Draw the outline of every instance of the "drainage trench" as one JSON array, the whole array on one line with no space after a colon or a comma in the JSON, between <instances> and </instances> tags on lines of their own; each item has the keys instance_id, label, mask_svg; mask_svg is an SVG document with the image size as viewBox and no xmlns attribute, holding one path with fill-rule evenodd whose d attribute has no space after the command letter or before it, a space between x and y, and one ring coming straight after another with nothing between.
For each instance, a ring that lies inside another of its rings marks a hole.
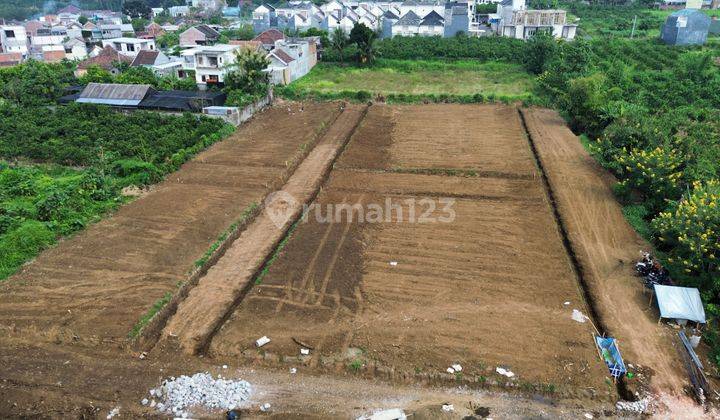
<instances>
[{"instance_id":1,"label":"drainage trench","mask_svg":"<svg viewBox=\"0 0 720 420\"><path fill-rule=\"evenodd\" d=\"M571 266L581 292L585 306L591 321L598 334L602 336L606 336L608 332L606 327L595 306L595 303L589 291L589 286L585 277L584 270L577 258L576 254L559 210L555 196L533 138L529 130L523 113L518 108L518 113L520 117L523 129L527 139L543 183L543 187L548 198L552 213L559 230L564 248L570 260ZM619 395L622 399L630 401L635 401L636 397L627 389L624 378L620 378L616 383L616 388Z\"/></svg>"}]
</instances>

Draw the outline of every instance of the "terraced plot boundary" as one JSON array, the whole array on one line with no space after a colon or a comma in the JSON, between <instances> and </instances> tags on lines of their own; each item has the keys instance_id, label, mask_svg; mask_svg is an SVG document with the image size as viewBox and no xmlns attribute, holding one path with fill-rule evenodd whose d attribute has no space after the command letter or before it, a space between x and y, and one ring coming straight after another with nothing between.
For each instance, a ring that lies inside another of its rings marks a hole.
<instances>
[{"instance_id":1,"label":"terraced plot boundary","mask_svg":"<svg viewBox=\"0 0 720 420\"><path fill-rule=\"evenodd\" d=\"M331 126L320 141L296 170L274 200L267 202L262 214L248 226L220 259L207 272L179 305L177 311L164 328L162 339L166 342L178 343L184 351L193 354L202 351L217 330L250 286L252 281L294 222L300 217L303 204L310 202L317 193L333 163L364 116L367 106L349 105Z\"/></svg>"}]
</instances>

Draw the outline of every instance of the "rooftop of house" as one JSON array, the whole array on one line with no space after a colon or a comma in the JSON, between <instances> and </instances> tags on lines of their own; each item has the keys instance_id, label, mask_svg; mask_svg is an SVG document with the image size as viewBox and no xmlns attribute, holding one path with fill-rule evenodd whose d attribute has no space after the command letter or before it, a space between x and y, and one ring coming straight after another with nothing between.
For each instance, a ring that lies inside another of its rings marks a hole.
<instances>
[{"instance_id":1,"label":"rooftop of house","mask_svg":"<svg viewBox=\"0 0 720 420\"><path fill-rule=\"evenodd\" d=\"M160 53L160 52L156 50L152 51L148 50L141 50L134 59L130 65L135 67L139 66L150 65L154 65Z\"/></svg>"},{"instance_id":2,"label":"rooftop of house","mask_svg":"<svg viewBox=\"0 0 720 420\"><path fill-rule=\"evenodd\" d=\"M401 17L396 23L396 25L405 26L419 25L422 20L418 15L411 10Z\"/></svg>"},{"instance_id":3,"label":"rooftop of house","mask_svg":"<svg viewBox=\"0 0 720 420\"><path fill-rule=\"evenodd\" d=\"M420 23L421 26L442 26L444 23L444 18L435 11L432 11L424 17Z\"/></svg>"},{"instance_id":4,"label":"rooftop of house","mask_svg":"<svg viewBox=\"0 0 720 420\"><path fill-rule=\"evenodd\" d=\"M146 43L150 41L151 40L138 38L122 37L120 37L118 38L107 39L106 41L118 43Z\"/></svg>"},{"instance_id":5,"label":"rooftop of house","mask_svg":"<svg viewBox=\"0 0 720 420\"><path fill-rule=\"evenodd\" d=\"M223 44L217 44L210 46L197 46L192 49L197 53L224 53L232 51L239 48L237 45Z\"/></svg>"},{"instance_id":6,"label":"rooftop of house","mask_svg":"<svg viewBox=\"0 0 720 420\"><path fill-rule=\"evenodd\" d=\"M201 24L203 25L199 25L192 27L195 29L199 31L204 35L209 38L216 38L220 37L220 33L214 29L207 25Z\"/></svg>"},{"instance_id":7,"label":"rooftop of house","mask_svg":"<svg viewBox=\"0 0 720 420\"><path fill-rule=\"evenodd\" d=\"M280 31L276 29L270 29L261 33L252 39L255 41L260 41L263 45L274 44L276 40L281 40L285 38L285 35Z\"/></svg>"},{"instance_id":8,"label":"rooftop of house","mask_svg":"<svg viewBox=\"0 0 720 420\"><path fill-rule=\"evenodd\" d=\"M112 68L115 62L122 62L130 64L133 60L131 57L121 54L110 46L106 46L97 56L89 58L80 62L77 67L79 69L86 69L92 66L97 66L106 69Z\"/></svg>"},{"instance_id":9,"label":"rooftop of house","mask_svg":"<svg viewBox=\"0 0 720 420\"><path fill-rule=\"evenodd\" d=\"M63 47L61 45L59 50L55 49L49 50L44 50L42 53L44 63L45 62L54 63L59 62L66 58L66 55Z\"/></svg>"},{"instance_id":10,"label":"rooftop of house","mask_svg":"<svg viewBox=\"0 0 720 420\"><path fill-rule=\"evenodd\" d=\"M278 59L286 64L288 64L296 59L293 58L284 51L281 49L276 49L270 54L276 56Z\"/></svg>"}]
</instances>

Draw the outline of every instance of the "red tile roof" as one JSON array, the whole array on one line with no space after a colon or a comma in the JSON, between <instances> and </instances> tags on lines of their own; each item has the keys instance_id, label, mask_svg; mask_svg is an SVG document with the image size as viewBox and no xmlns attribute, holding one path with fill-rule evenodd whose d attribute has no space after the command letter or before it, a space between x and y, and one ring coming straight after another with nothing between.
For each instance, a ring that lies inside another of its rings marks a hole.
<instances>
[{"instance_id":1,"label":"red tile roof","mask_svg":"<svg viewBox=\"0 0 720 420\"><path fill-rule=\"evenodd\" d=\"M275 43L275 41L285 39L285 35L280 31L276 29L270 29L261 33L252 40L257 41L263 42L261 43L265 45L270 45Z\"/></svg>"},{"instance_id":2,"label":"red tile roof","mask_svg":"<svg viewBox=\"0 0 720 420\"><path fill-rule=\"evenodd\" d=\"M134 60L132 61L131 66L154 65L160 51L140 50Z\"/></svg>"},{"instance_id":3,"label":"red tile roof","mask_svg":"<svg viewBox=\"0 0 720 420\"><path fill-rule=\"evenodd\" d=\"M0 53L0 67L12 66L18 64L22 61L22 54L15 52L8 53Z\"/></svg>"},{"instance_id":4,"label":"red tile roof","mask_svg":"<svg viewBox=\"0 0 720 420\"><path fill-rule=\"evenodd\" d=\"M66 58L66 55L64 50L55 50L51 51L44 51L43 54L43 60L44 62L53 63L59 62Z\"/></svg>"},{"instance_id":5,"label":"red tile roof","mask_svg":"<svg viewBox=\"0 0 720 420\"><path fill-rule=\"evenodd\" d=\"M114 63L118 61L132 64L133 58L120 54L116 50L109 46L106 46L97 56L84 60L78 64L77 69L86 69L94 65L108 70L112 69Z\"/></svg>"},{"instance_id":6,"label":"red tile roof","mask_svg":"<svg viewBox=\"0 0 720 420\"><path fill-rule=\"evenodd\" d=\"M276 56L285 63L288 64L293 61L296 60L290 56L284 51L281 49L274 49L271 54L273 54Z\"/></svg>"}]
</instances>

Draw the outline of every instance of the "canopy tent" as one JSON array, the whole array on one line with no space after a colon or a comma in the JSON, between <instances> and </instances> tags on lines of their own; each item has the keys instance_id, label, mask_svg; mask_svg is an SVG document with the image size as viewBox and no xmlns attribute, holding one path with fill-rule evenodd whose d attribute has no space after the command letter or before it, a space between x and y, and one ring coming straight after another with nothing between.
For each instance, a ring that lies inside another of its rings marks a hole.
<instances>
[{"instance_id":1,"label":"canopy tent","mask_svg":"<svg viewBox=\"0 0 720 420\"><path fill-rule=\"evenodd\" d=\"M661 318L668 318L686 320L702 323L706 323L705 313L698 289L673 286L660 285L656 284L654 287L655 294L657 298Z\"/></svg>"},{"instance_id":2,"label":"canopy tent","mask_svg":"<svg viewBox=\"0 0 720 420\"><path fill-rule=\"evenodd\" d=\"M607 365L611 375L615 378L619 378L625 374L627 370L621 355L615 339L608 337L604 338L604 337L595 336L596 344L601 357Z\"/></svg>"}]
</instances>

